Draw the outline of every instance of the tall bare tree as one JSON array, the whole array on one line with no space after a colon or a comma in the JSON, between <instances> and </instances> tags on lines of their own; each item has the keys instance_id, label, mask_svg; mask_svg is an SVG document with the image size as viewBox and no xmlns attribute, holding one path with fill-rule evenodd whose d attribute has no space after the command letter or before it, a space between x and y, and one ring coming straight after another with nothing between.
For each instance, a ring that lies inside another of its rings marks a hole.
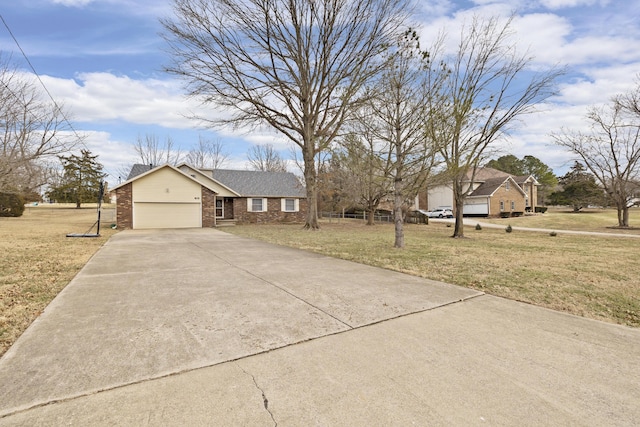
<instances>
[{"instance_id":1,"label":"tall bare tree","mask_svg":"<svg viewBox=\"0 0 640 427\"><path fill-rule=\"evenodd\" d=\"M203 137L199 136L198 144L187 153L186 158L186 162L197 168L206 169L218 169L222 167L228 159L228 154L225 150L224 145L219 139L215 140L210 140Z\"/></svg>"},{"instance_id":2,"label":"tall bare tree","mask_svg":"<svg viewBox=\"0 0 640 427\"><path fill-rule=\"evenodd\" d=\"M222 119L209 119L212 125L229 124L239 126L267 124L297 144L302 153L308 201L306 228L318 229L317 192L315 158L318 153L324 151L339 134L343 123L363 100L363 86L381 70L380 55L410 14L409 0L174 0L174 18L162 21L174 63L166 70L185 78L189 94L217 107L226 114Z\"/></svg>"},{"instance_id":3,"label":"tall bare tree","mask_svg":"<svg viewBox=\"0 0 640 427\"><path fill-rule=\"evenodd\" d=\"M428 106L429 88L420 62L423 56L416 47L416 35L409 32L399 41L397 48L389 51L388 67L382 72L381 77L373 88L374 93L359 119L359 125L366 128L365 135L371 135L378 146L377 150L386 163L385 169L392 181L395 230L394 248L403 248L405 244L403 224L408 206L426 182L434 168L438 158L436 146L425 130L425 122L428 118L426 111Z\"/></svg>"},{"instance_id":4,"label":"tall bare tree","mask_svg":"<svg viewBox=\"0 0 640 427\"><path fill-rule=\"evenodd\" d=\"M175 146L173 139L168 135L163 142L156 134L145 134L145 136L138 135L133 147L138 156L139 160L142 164L155 166L165 164L177 165L182 159L179 148Z\"/></svg>"},{"instance_id":5,"label":"tall bare tree","mask_svg":"<svg viewBox=\"0 0 640 427\"><path fill-rule=\"evenodd\" d=\"M261 144L259 145L255 145L250 148L247 154L248 161L253 169L258 171L287 172L287 163L274 148L272 144Z\"/></svg>"},{"instance_id":6,"label":"tall bare tree","mask_svg":"<svg viewBox=\"0 0 640 427\"><path fill-rule=\"evenodd\" d=\"M56 159L56 156L72 149L82 142L83 137L74 132L67 120L69 114L53 101L48 101L39 86L27 76L18 72L6 59L0 57L0 191L31 193L46 183L46 163Z\"/></svg>"},{"instance_id":7,"label":"tall bare tree","mask_svg":"<svg viewBox=\"0 0 640 427\"><path fill-rule=\"evenodd\" d=\"M640 103L640 84L635 90L626 94L616 96L609 105L601 107L591 107L587 114L587 119L590 123L590 129L586 132L574 130L564 130L552 136L557 144L568 149L580 158L602 187L617 207L618 227L629 227L629 202L637 188L640 177Z\"/></svg>"},{"instance_id":8,"label":"tall bare tree","mask_svg":"<svg viewBox=\"0 0 640 427\"><path fill-rule=\"evenodd\" d=\"M431 79L438 82L433 95L428 98L431 104L428 110L431 117L427 127L431 137L439 142L440 152L446 166L446 172L453 183L453 188L456 220L453 237L464 237L463 224L463 209L465 200L474 187L467 182L473 182L477 168L486 160L494 142L508 133L521 116L534 112L536 105L554 94L554 82L563 73L562 69L554 68L536 72L530 66L533 58L518 53L514 42L510 41L512 18L503 23L497 18L486 19L474 18L470 24L463 27L456 53L446 54L440 45L431 50L427 59L427 69ZM439 78L444 72L445 77L443 85Z\"/></svg>"}]
</instances>

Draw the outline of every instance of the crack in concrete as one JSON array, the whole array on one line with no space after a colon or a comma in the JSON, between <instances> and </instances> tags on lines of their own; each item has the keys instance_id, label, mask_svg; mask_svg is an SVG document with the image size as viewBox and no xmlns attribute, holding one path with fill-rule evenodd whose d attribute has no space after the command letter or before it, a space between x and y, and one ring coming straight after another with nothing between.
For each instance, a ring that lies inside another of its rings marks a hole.
<instances>
[{"instance_id":1,"label":"crack in concrete","mask_svg":"<svg viewBox=\"0 0 640 427\"><path fill-rule=\"evenodd\" d=\"M271 418L274 423L274 427L279 426L272 412L269 408L269 402L264 390L259 386L256 379L254 375L246 371L243 367L236 363L236 364L242 371L244 373L251 378L256 388L261 394L263 401L263 405L265 409Z\"/></svg>"}]
</instances>

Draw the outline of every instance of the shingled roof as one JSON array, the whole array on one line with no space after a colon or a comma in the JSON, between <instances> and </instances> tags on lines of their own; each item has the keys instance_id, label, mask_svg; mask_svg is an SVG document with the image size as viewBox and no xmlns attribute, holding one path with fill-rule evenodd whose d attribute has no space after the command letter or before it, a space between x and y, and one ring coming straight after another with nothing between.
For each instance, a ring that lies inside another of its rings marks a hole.
<instances>
[{"instance_id":1,"label":"shingled roof","mask_svg":"<svg viewBox=\"0 0 640 427\"><path fill-rule=\"evenodd\" d=\"M477 183L488 182L492 180L501 178L503 182L508 176L512 177L517 184L521 186L526 183L529 179L533 179L535 184L538 185L537 181L533 175L527 175L517 176L495 169L487 167L481 167L476 170L474 181ZM471 179L471 171L467 173L466 178L469 182Z\"/></svg>"},{"instance_id":2,"label":"shingled roof","mask_svg":"<svg viewBox=\"0 0 640 427\"><path fill-rule=\"evenodd\" d=\"M515 181L511 176L507 175L507 176L487 179L477 188L470 194L471 197L484 196L490 196L508 180ZM518 185L516 185L517 190L524 194L522 188Z\"/></svg>"},{"instance_id":3,"label":"shingled roof","mask_svg":"<svg viewBox=\"0 0 640 427\"><path fill-rule=\"evenodd\" d=\"M274 172L243 170L215 169L200 169L201 172L210 176L215 180L244 197L306 197L306 193L305 189L298 179L293 173L287 172ZM130 172L127 181L152 169L153 165L134 164Z\"/></svg>"},{"instance_id":4,"label":"shingled roof","mask_svg":"<svg viewBox=\"0 0 640 427\"><path fill-rule=\"evenodd\" d=\"M258 196L265 197L305 197L306 193L304 188L298 179L294 174L287 172L273 172L242 170L215 169L210 171L212 178L246 197Z\"/></svg>"},{"instance_id":5,"label":"shingled roof","mask_svg":"<svg viewBox=\"0 0 640 427\"><path fill-rule=\"evenodd\" d=\"M153 169L153 165L138 164L134 164L127 177L126 180L127 181L152 169Z\"/></svg>"}]
</instances>

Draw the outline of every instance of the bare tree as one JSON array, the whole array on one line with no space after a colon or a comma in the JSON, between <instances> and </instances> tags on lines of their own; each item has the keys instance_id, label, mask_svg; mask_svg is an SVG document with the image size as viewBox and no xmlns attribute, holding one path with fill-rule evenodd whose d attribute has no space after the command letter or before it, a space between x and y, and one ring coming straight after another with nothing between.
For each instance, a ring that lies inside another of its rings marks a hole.
<instances>
[{"instance_id":1,"label":"bare tree","mask_svg":"<svg viewBox=\"0 0 640 427\"><path fill-rule=\"evenodd\" d=\"M382 72L381 77L373 88L374 93L359 117L358 125L366 129L363 135L370 135L377 145L377 152L384 160L386 172L393 182L393 203L395 227L395 236L394 247L401 248L405 247L403 223L410 203L425 184L435 166L437 158L437 151L433 141L425 131L427 99L430 95L428 91L434 89L427 86L421 63L423 56L416 47L417 39L414 32L407 32L399 42L396 49L390 49L388 53L388 67Z\"/></svg>"},{"instance_id":2,"label":"bare tree","mask_svg":"<svg viewBox=\"0 0 640 427\"><path fill-rule=\"evenodd\" d=\"M166 70L185 78L189 94L217 107L227 115L222 119L209 119L212 125L229 124L238 126L267 124L298 145L302 153L308 201L306 228L318 229L316 155L328 148L353 110L363 101L363 86L381 70L380 54L385 51L391 38L405 22L410 12L409 0L174 0L175 19L162 21L175 63Z\"/></svg>"},{"instance_id":3,"label":"bare tree","mask_svg":"<svg viewBox=\"0 0 640 427\"><path fill-rule=\"evenodd\" d=\"M68 116L54 101L46 101L44 95L34 81L19 73L5 60L0 57L0 191L23 192L32 192L46 183L46 162L55 159L57 155L67 152L81 143L83 138L72 130L67 120Z\"/></svg>"},{"instance_id":4,"label":"bare tree","mask_svg":"<svg viewBox=\"0 0 640 427\"><path fill-rule=\"evenodd\" d=\"M638 103L640 91L640 86L634 91L624 95L619 95L613 99L609 105L602 107L591 107L587 114L587 118L590 123L590 130L586 132L571 130L564 130L552 136L557 144L568 149L580 158L602 187L617 207L618 227L629 227L629 202L637 188L637 184L640 180L640 107Z\"/></svg>"},{"instance_id":5,"label":"bare tree","mask_svg":"<svg viewBox=\"0 0 640 427\"><path fill-rule=\"evenodd\" d=\"M186 157L186 162L197 168L206 169L218 169L222 167L228 159L228 153L225 152L224 145L220 140L209 140L199 135L198 145L189 151Z\"/></svg>"},{"instance_id":6,"label":"bare tree","mask_svg":"<svg viewBox=\"0 0 640 427\"><path fill-rule=\"evenodd\" d=\"M252 146L247 153L247 157L251 166L255 170L262 171L285 172L287 171L287 164L285 160L281 158L281 157L271 144L261 144Z\"/></svg>"},{"instance_id":7,"label":"bare tree","mask_svg":"<svg viewBox=\"0 0 640 427\"><path fill-rule=\"evenodd\" d=\"M329 177L327 185L334 195L336 204L343 208L356 207L362 207L366 215L367 225L373 225L375 213L381 202L392 192L392 182L389 176L388 164L378 151L377 142L370 134L366 132L366 127L357 132L350 133L340 139L339 146L333 149L330 162Z\"/></svg>"},{"instance_id":8,"label":"bare tree","mask_svg":"<svg viewBox=\"0 0 640 427\"><path fill-rule=\"evenodd\" d=\"M463 210L465 199L474 188L468 184L469 178L473 182L477 168L485 161L494 142L509 132L520 116L536 111L534 106L554 94L554 82L564 71L556 68L538 72L529 69L532 58L518 53L514 44L509 41L512 18L502 25L496 17L486 20L474 18L470 25L463 28L457 51L452 55L445 55L439 45L430 51L427 60L428 79L438 82L429 98L430 105L428 109L430 117L427 128L431 138L438 142L448 177L452 179L456 219L453 237L464 237L463 224ZM445 79L443 83L440 78L444 72Z\"/></svg>"},{"instance_id":9,"label":"bare tree","mask_svg":"<svg viewBox=\"0 0 640 427\"><path fill-rule=\"evenodd\" d=\"M143 137L138 135L137 139L133 146L134 149L137 154L139 159L142 164L155 166L165 164L177 165L181 160L181 155L179 149L175 145L173 139L168 135L163 142L156 134L147 134Z\"/></svg>"}]
</instances>

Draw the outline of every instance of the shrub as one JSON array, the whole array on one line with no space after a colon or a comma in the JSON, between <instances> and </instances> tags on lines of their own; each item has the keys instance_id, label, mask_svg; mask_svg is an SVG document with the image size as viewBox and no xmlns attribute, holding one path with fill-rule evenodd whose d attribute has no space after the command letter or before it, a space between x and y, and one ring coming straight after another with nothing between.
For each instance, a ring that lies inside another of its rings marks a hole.
<instances>
[{"instance_id":1,"label":"shrub","mask_svg":"<svg viewBox=\"0 0 640 427\"><path fill-rule=\"evenodd\" d=\"M480 224L478 222L475 227L476 230L482 230L482 228Z\"/></svg>"},{"instance_id":2,"label":"shrub","mask_svg":"<svg viewBox=\"0 0 640 427\"><path fill-rule=\"evenodd\" d=\"M553 232L550 232L550 236L554 237L558 235L557 234L555 231L551 231Z\"/></svg>"},{"instance_id":3,"label":"shrub","mask_svg":"<svg viewBox=\"0 0 640 427\"><path fill-rule=\"evenodd\" d=\"M548 208L546 207L540 206L536 206L535 209L535 213L544 213L546 212Z\"/></svg>"},{"instance_id":4,"label":"shrub","mask_svg":"<svg viewBox=\"0 0 640 427\"><path fill-rule=\"evenodd\" d=\"M508 225L505 229L505 230L507 233L511 233L513 230L511 226L512 225Z\"/></svg>"},{"instance_id":5,"label":"shrub","mask_svg":"<svg viewBox=\"0 0 640 427\"><path fill-rule=\"evenodd\" d=\"M20 195L12 193L0 193L0 217L18 217L22 216L25 208L24 203L24 199Z\"/></svg>"}]
</instances>

